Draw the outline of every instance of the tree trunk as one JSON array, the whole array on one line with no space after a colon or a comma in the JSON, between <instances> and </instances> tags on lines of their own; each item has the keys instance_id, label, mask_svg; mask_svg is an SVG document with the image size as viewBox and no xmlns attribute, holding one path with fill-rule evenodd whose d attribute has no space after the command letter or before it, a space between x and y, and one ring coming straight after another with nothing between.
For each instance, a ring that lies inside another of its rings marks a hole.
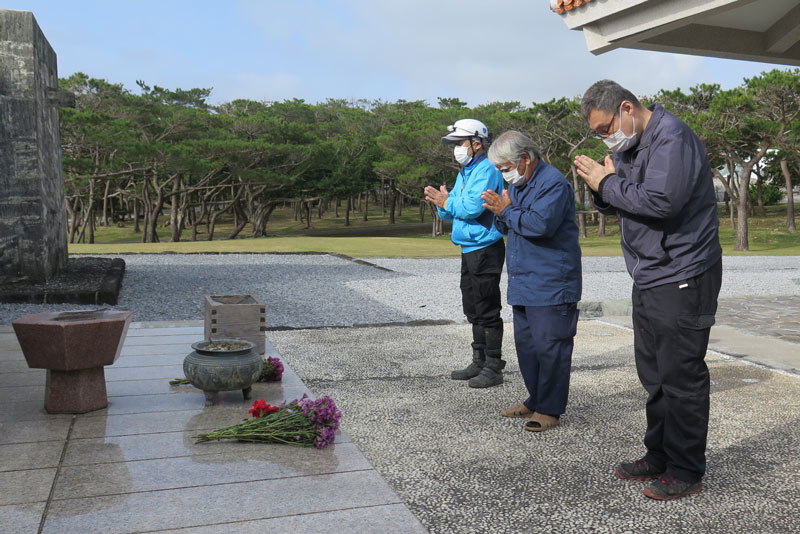
<instances>
[{"instance_id":1,"label":"tree trunk","mask_svg":"<svg viewBox=\"0 0 800 534\"><path fill-rule=\"evenodd\" d=\"M253 237L264 237L266 234L266 229L270 216L277 206L276 202L270 202L265 205L261 204L257 207L255 219L253 223L254 227Z\"/></svg>"},{"instance_id":2,"label":"tree trunk","mask_svg":"<svg viewBox=\"0 0 800 534\"><path fill-rule=\"evenodd\" d=\"M347 226L345 227L350 226L350 215L352 207L352 196L348 195L347 200L345 216L345 221L344 225Z\"/></svg>"},{"instance_id":3,"label":"tree trunk","mask_svg":"<svg viewBox=\"0 0 800 534\"><path fill-rule=\"evenodd\" d=\"M304 211L306 222L306 229L310 229L311 227L311 215L312 201L310 200L305 202L304 203Z\"/></svg>"},{"instance_id":4,"label":"tree trunk","mask_svg":"<svg viewBox=\"0 0 800 534\"><path fill-rule=\"evenodd\" d=\"M70 223L70 227L69 236L70 234L69 242L74 243L75 238L79 225L78 219L79 215L79 206L82 206L82 202L80 200L80 195L76 195L71 211L72 215Z\"/></svg>"},{"instance_id":5,"label":"tree trunk","mask_svg":"<svg viewBox=\"0 0 800 534\"><path fill-rule=\"evenodd\" d=\"M334 212L335 218L338 218L339 216L340 199L338 197L334 202Z\"/></svg>"},{"instance_id":6,"label":"tree trunk","mask_svg":"<svg viewBox=\"0 0 800 534\"><path fill-rule=\"evenodd\" d=\"M434 204L423 200L423 204L427 205L430 210L432 214L432 237L436 237L443 234L443 223L442 219L438 216L438 212Z\"/></svg>"},{"instance_id":7,"label":"tree trunk","mask_svg":"<svg viewBox=\"0 0 800 534\"><path fill-rule=\"evenodd\" d=\"M598 237L606 237L606 215L601 213L600 213L598 217L598 234L597 232Z\"/></svg>"},{"instance_id":8,"label":"tree trunk","mask_svg":"<svg viewBox=\"0 0 800 534\"><path fill-rule=\"evenodd\" d=\"M744 165L739 188L738 217L737 239L736 243L735 250L740 251L749 251L748 218L749 186L752 168L752 165Z\"/></svg>"},{"instance_id":9,"label":"tree trunk","mask_svg":"<svg viewBox=\"0 0 800 534\"><path fill-rule=\"evenodd\" d=\"M139 200L134 197L132 201L133 205L134 233L140 233L141 231L140 223L139 218Z\"/></svg>"},{"instance_id":10,"label":"tree trunk","mask_svg":"<svg viewBox=\"0 0 800 534\"><path fill-rule=\"evenodd\" d=\"M391 186L389 202L390 209L389 216L388 225L395 225L395 214L396 198L395 200L396 193L393 186Z\"/></svg>"},{"instance_id":11,"label":"tree trunk","mask_svg":"<svg viewBox=\"0 0 800 534\"><path fill-rule=\"evenodd\" d=\"M111 180L106 180L103 196L102 213L102 226L107 227L109 223L108 213L109 193L111 182Z\"/></svg>"},{"instance_id":12,"label":"tree trunk","mask_svg":"<svg viewBox=\"0 0 800 534\"><path fill-rule=\"evenodd\" d=\"M181 182L181 176L180 174L174 179L171 198L170 209L170 220L171 242L180 242L181 230L179 223L179 204L178 191L180 190Z\"/></svg>"},{"instance_id":13,"label":"tree trunk","mask_svg":"<svg viewBox=\"0 0 800 534\"><path fill-rule=\"evenodd\" d=\"M159 188L156 182L158 177L152 177L153 183L153 187L156 192L156 198L153 204L150 214L149 229L149 237L148 239L150 243L156 243L160 241L157 231L158 227L158 219L163 209L163 205L164 201L163 197L163 193L160 187Z\"/></svg>"},{"instance_id":14,"label":"tree trunk","mask_svg":"<svg viewBox=\"0 0 800 534\"><path fill-rule=\"evenodd\" d=\"M386 198L386 192L385 179L381 177L381 195L382 213L384 217L386 214L387 203Z\"/></svg>"},{"instance_id":15,"label":"tree trunk","mask_svg":"<svg viewBox=\"0 0 800 534\"><path fill-rule=\"evenodd\" d=\"M764 205L763 194L763 178L760 173L757 176L756 188L757 190L757 212L758 216L762 217L766 217L766 210Z\"/></svg>"},{"instance_id":16,"label":"tree trunk","mask_svg":"<svg viewBox=\"0 0 800 534\"><path fill-rule=\"evenodd\" d=\"M246 216L238 202L237 201L233 207L233 212L236 213L239 219L239 223L234 230L228 237L228 239L236 239L236 236L242 231L249 221L248 221Z\"/></svg>"},{"instance_id":17,"label":"tree trunk","mask_svg":"<svg viewBox=\"0 0 800 534\"><path fill-rule=\"evenodd\" d=\"M579 232L579 236L585 238L587 237L586 221L586 214L581 212L585 211L585 206L583 206L576 167L572 163L571 168L571 172L573 183L573 193L576 210L580 212L577 215L577 219Z\"/></svg>"},{"instance_id":18,"label":"tree trunk","mask_svg":"<svg viewBox=\"0 0 800 534\"><path fill-rule=\"evenodd\" d=\"M88 244L95 244L94 233L95 235L96 217L94 207L90 210L89 225L89 231Z\"/></svg>"},{"instance_id":19,"label":"tree trunk","mask_svg":"<svg viewBox=\"0 0 800 534\"><path fill-rule=\"evenodd\" d=\"M84 243L86 238L86 230L92 217L94 217L94 188L95 180L90 178L89 182L88 203L84 211L83 206L81 211L84 216L78 241Z\"/></svg>"},{"instance_id":20,"label":"tree trunk","mask_svg":"<svg viewBox=\"0 0 800 534\"><path fill-rule=\"evenodd\" d=\"M787 212L786 225L788 232L796 232L794 202L794 197L791 176L787 161L783 158L780 163L783 176L784 176L787 195Z\"/></svg>"},{"instance_id":21,"label":"tree trunk","mask_svg":"<svg viewBox=\"0 0 800 534\"><path fill-rule=\"evenodd\" d=\"M369 196L369 192L366 193L363 214L363 221L367 221L368 219Z\"/></svg>"},{"instance_id":22,"label":"tree trunk","mask_svg":"<svg viewBox=\"0 0 800 534\"><path fill-rule=\"evenodd\" d=\"M192 208L193 213L194 212L192 224L192 241L197 241L197 237L198 233L197 228L207 214L208 205L204 196L201 199L201 212L199 217L198 217L194 208Z\"/></svg>"}]
</instances>

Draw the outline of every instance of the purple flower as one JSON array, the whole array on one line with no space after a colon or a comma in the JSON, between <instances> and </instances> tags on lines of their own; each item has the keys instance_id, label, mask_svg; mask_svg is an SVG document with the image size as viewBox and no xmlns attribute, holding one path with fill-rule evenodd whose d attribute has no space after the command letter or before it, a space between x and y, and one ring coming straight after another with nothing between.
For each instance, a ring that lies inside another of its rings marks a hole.
<instances>
[{"instance_id":1,"label":"purple flower","mask_svg":"<svg viewBox=\"0 0 800 534\"><path fill-rule=\"evenodd\" d=\"M315 439L314 444L319 449L323 448L334 441L335 437L335 431L330 427L322 427L320 430L320 435Z\"/></svg>"}]
</instances>

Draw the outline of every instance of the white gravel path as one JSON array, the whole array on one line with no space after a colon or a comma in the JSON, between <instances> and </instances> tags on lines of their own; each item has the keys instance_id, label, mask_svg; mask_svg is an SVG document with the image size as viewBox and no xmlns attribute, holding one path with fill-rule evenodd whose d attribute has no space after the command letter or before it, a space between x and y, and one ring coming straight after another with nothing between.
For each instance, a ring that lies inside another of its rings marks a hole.
<instances>
[{"instance_id":1,"label":"white gravel path","mask_svg":"<svg viewBox=\"0 0 800 534\"><path fill-rule=\"evenodd\" d=\"M118 308L135 311L134 320L201 320L203 295L250 294L267 304L267 322L269 327L310 327L397 323L424 320L464 321L458 285L460 258L408 259L363 258L370 265L327 254L162 254L158 255L121 255L127 266ZM760 295L800 295L800 257L724 257L724 271L721 297L742 297ZM621 257L585 257L583 261L583 302L615 301L629 299L632 285ZM0 324L8 324L15 318L30 313L71 309L85 309L93 306L9 304L0 303ZM505 307L504 320L511 320L510 308ZM505 291L505 273L500 287Z\"/></svg>"}]
</instances>

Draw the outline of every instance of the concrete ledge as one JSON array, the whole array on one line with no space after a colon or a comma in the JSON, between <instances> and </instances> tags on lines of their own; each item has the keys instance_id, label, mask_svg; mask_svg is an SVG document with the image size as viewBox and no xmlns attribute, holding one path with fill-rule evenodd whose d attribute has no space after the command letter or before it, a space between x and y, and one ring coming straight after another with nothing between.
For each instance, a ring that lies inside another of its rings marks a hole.
<instances>
[{"instance_id":1,"label":"concrete ledge","mask_svg":"<svg viewBox=\"0 0 800 534\"><path fill-rule=\"evenodd\" d=\"M578 303L578 307L581 319L588 319L609 316L630 316L632 312L632 305L630 299L621 299L617 300L595 301L582 301Z\"/></svg>"}]
</instances>

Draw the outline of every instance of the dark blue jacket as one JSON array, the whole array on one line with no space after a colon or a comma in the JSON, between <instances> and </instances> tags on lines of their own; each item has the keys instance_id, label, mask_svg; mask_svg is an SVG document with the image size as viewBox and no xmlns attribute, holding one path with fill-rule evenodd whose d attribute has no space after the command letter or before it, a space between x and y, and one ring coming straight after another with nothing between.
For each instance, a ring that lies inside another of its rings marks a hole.
<instances>
[{"instance_id":1,"label":"dark blue jacket","mask_svg":"<svg viewBox=\"0 0 800 534\"><path fill-rule=\"evenodd\" d=\"M722 252L718 236L719 223L711 170L705 147L688 125L657 104L650 107L652 115L638 145L624 152L615 153L613 157L616 173L604 178L595 197L595 204L601 212L618 216L620 222L622 247L628 270L637 286L644 289L682 280L702 274L720 259Z\"/></svg>"},{"instance_id":2,"label":"dark blue jacket","mask_svg":"<svg viewBox=\"0 0 800 534\"><path fill-rule=\"evenodd\" d=\"M544 306L576 302L581 298L581 252L575 215L575 205L572 187L563 175L553 167L539 160L531 178L521 188L510 184L508 189L512 204L495 217L495 225L503 234L508 234L506 258L508 277L508 301L509 305Z\"/></svg>"}]
</instances>

